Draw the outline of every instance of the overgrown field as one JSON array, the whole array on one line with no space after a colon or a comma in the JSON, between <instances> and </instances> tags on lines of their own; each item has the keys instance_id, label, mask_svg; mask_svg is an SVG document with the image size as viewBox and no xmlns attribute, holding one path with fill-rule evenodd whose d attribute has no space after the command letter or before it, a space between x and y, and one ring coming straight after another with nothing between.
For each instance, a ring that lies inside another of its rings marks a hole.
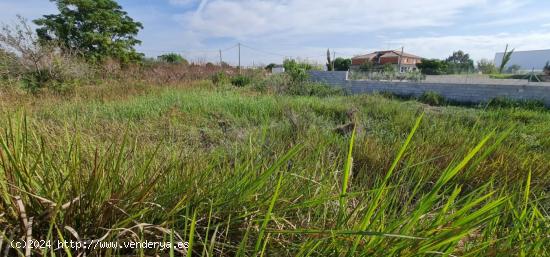
<instances>
[{"instance_id":1,"label":"overgrown field","mask_svg":"<svg viewBox=\"0 0 550 257\"><path fill-rule=\"evenodd\" d=\"M76 256L85 252L90 256L172 256L406 256L548 256L550 252L549 218L550 204L550 111L515 108L492 108L434 107L412 101L393 100L380 96L295 96L258 91L252 88L213 84L206 81L162 88L143 86L81 88L73 96L43 96L1 95L0 181L0 256L24 255L27 250L38 256ZM6 249L11 240L27 240L31 238L45 240L72 240L94 244L99 240L106 242L151 241L158 242L188 242L190 251L137 249L75 249L70 247L35 249Z\"/></svg>"}]
</instances>

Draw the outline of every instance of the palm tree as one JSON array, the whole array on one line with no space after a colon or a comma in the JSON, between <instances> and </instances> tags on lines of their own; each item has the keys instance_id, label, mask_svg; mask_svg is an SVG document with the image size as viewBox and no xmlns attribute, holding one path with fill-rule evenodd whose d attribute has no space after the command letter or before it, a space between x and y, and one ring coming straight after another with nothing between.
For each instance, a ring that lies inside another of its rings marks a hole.
<instances>
[{"instance_id":1,"label":"palm tree","mask_svg":"<svg viewBox=\"0 0 550 257\"><path fill-rule=\"evenodd\" d=\"M505 67L511 59L512 54L513 54L515 49L512 49L509 53L508 50L508 45L507 43L503 56L501 64L500 63L499 73L502 73Z\"/></svg>"}]
</instances>

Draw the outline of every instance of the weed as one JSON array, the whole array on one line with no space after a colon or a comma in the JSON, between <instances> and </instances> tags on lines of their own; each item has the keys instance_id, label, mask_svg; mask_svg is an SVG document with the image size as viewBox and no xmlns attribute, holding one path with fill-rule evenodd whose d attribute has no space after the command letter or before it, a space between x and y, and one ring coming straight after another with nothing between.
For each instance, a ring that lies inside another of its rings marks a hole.
<instances>
[{"instance_id":1,"label":"weed","mask_svg":"<svg viewBox=\"0 0 550 257\"><path fill-rule=\"evenodd\" d=\"M426 92L421 96L419 97L419 101L423 103L428 104L434 106L440 106L445 104L446 102L445 98L437 92L429 91L430 92Z\"/></svg>"}]
</instances>

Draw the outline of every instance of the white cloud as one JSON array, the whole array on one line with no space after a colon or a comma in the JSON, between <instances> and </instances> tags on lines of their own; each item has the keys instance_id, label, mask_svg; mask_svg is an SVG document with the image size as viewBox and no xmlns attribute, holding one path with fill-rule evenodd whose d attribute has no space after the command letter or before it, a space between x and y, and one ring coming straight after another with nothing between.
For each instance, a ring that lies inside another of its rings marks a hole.
<instances>
[{"instance_id":1,"label":"white cloud","mask_svg":"<svg viewBox=\"0 0 550 257\"><path fill-rule=\"evenodd\" d=\"M405 38L397 40L406 47L406 51L414 53L427 58L447 58L453 51L462 50L470 54L474 60L478 60L482 58L493 59L496 52L503 52L507 43L517 51L547 49L550 47L547 42L550 42L550 31L547 30L543 31L527 31L523 33L512 34L476 35L475 36L469 35L430 37Z\"/></svg>"},{"instance_id":2,"label":"white cloud","mask_svg":"<svg viewBox=\"0 0 550 257\"><path fill-rule=\"evenodd\" d=\"M348 0L344 1L326 0L274 0L270 1L246 0L241 1L227 0L210 0L198 13L194 11L185 13L178 17L179 21L188 29L199 32L206 37L230 37L244 39L267 36L273 38L282 37L312 35L330 35L330 33L349 34L356 34L388 29L404 29L450 25L463 8L474 6L488 0L441 1L437 0L419 0L415 1L401 0L388 0L384 1L372 0Z\"/></svg>"}]
</instances>

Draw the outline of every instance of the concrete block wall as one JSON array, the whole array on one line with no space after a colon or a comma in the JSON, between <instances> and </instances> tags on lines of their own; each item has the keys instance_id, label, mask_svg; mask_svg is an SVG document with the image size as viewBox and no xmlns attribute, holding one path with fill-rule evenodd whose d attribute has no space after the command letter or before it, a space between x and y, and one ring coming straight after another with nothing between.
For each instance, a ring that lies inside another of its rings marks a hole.
<instances>
[{"instance_id":1,"label":"concrete block wall","mask_svg":"<svg viewBox=\"0 0 550 257\"><path fill-rule=\"evenodd\" d=\"M503 85L481 84L459 84L437 83L392 82L374 81L361 81L347 80L347 75L340 72L310 72L310 79L316 82L325 83L332 86L338 86L343 88L349 93L354 94L384 92L390 92L397 95L418 97L427 92L435 92L452 101L468 103L478 103L487 102L498 97L504 97L516 100L540 100L544 102L546 106L550 108L550 86L526 85Z\"/></svg>"},{"instance_id":2,"label":"concrete block wall","mask_svg":"<svg viewBox=\"0 0 550 257\"><path fill-rule=\"evenodd\" d=\"M345 86L347 83L347 78L348 72L346 71L334 71L330 72L320 71L309 71L309 76L311 81L317 82L320 83L324 83L328 85L337 86Z\"/></svg>"}]
</instances>

